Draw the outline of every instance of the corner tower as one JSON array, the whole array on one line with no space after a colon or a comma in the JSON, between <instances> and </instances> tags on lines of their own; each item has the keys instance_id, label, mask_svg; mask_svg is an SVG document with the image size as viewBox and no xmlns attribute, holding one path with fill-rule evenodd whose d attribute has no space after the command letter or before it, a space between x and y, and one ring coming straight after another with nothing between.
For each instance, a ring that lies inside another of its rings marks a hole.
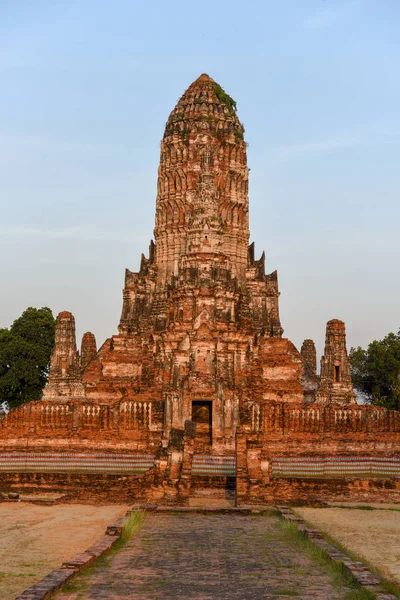
<instances>
[{"instance_id":1,"label":"corner tower","mask_svg":"<svg viewBox=\"0 0 400 600\"><path fill-rule=\"evenodd\" d=\"M48 384L44 390L43 399L48 400L68 401L71 400L83 400L85 396L84 386L82 385L80 359L76 346L75 317L69 311L64 311L59 313L56 319L55 336L55 341L50 363L50 370Z\"/></svg>"},{"instance_id":2,"label":"corner tower","mask_svg":"<svg viewBox=\"0 0 400 600\"><path fill-rule=\"evenodd\" d=\"M318 403L327 404L333 403L345 405L356 403L356 395L353 391L352 386L350 368L350 360L347 352L345 323L338 319L331 319L326 326L326 333L324 354L321 359L321 386L317 396Z\"/></svg>"}]
</instances>

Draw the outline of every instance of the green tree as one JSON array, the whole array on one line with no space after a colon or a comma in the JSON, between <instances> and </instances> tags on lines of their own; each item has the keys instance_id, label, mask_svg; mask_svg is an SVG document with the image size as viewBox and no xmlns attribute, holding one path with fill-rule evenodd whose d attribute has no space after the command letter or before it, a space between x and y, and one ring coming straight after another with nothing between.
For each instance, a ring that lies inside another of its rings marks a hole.
<instances>
[{"instance_id":1,"label":"green tree","mask_svg":"<svg viewBox=\"0 0 400 600\"><path fill-rule=\"evenodd\" d=\"M354 387L364 396L369 403L383 406L387 408L400 410L400 330L397 334L389 333L383 340L371 342L366 351L360 347L356 348L351 348L350 352L351 374Z\"/></svg>"},{"instance_id":2,"label":"green tree","mask_svg":"<svg viewBox=\"0 0 400 600\"><path fill-rule=\"evenodd\" d=\"M15 321L9 329L0 329L0 402L5 402L8 408L14 408L25 402L40 399L48 377L50 357L54 343L55 327L55 321L51 310L46 307L36 309L30 307Z\"/></svg>"}]
</instances>

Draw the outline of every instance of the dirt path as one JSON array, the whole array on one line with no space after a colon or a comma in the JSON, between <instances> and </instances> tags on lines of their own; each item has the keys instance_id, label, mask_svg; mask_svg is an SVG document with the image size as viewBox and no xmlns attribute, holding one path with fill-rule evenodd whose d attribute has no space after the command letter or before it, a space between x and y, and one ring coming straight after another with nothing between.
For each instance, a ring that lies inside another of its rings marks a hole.
<instances>
[{"instance_id":1,"label":"dirt path","mask_svg":"<svg viewBox=\"0 0 400 600\"><path fill-rule=\"evenodd\" d=\"M400 512L385 510L367 510L331 508L297 508L296 511L305 519L317 527L325 531L330 535L349 549L365 559L378 568L390 579L400 583Z\"/></svg>"},{"instance_id":2,"label":"dirt path","mask_svg":"<svg viewBox=\"0 0 400 600\"><path fill-rule=\"evenodd\" d=\"M107 599L112 600L261 600L284 600L294 596L300 600L344 600L346 590L333 588L327 575L284 536L275 516L212 515L182 514L147 514L143 528L119 553L100 562L91 573L77 578L68 585L64 592L56 596L56 600L80 600Z\"/></svg>"},{"instance_id":3,"label":"dirt path","mask_svg":"<svg viewBox=\"0 0 400 600\"><path fill-rule=\"evenodd\" d=\"M63 561L86 549L104 534L105 528L117 518L125 514L128 507L120 505L114 506L62 505L42 506L20 503L0 503L0 600L10 600L52 570L60 566Z\"/></svg>"}]
</instances>

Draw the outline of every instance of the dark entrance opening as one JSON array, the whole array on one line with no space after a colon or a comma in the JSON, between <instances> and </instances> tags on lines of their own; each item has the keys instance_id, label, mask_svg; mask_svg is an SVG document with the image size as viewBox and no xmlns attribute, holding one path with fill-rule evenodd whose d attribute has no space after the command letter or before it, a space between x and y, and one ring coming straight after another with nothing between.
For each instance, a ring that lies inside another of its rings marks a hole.
<instances>
[{"instance_id":1,"label":"dark entrance opening","mask_svg":"<svg viewBox=\"0 0 400 600\"><path fill-rule=\"evenodd\" d=\"M192 421L196 423L196 445L212 446L212 401L197 400L192 402Z\"/></svg>"}]
</instances>

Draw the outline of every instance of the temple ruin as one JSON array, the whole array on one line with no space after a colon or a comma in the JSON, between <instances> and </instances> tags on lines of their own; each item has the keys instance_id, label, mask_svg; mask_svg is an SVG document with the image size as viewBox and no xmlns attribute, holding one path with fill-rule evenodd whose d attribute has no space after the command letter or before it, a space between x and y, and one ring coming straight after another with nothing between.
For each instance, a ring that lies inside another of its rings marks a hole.
<instances>
[{"instance_id":1,"label":"temple ruin","mask_svg":"<svg viewBox=\"0 0 400 600\"><path fill-rule=\"evenodd\" d=\"M65 311L57 316L55 345L51 361L49 381L41 402L32 402L13 411L0 422L1 467L4 479L21 454L25 460L27 480L39 471L34 465L38 453L48 475L71 473L70 463L99 482L121 472L131 476L130 496L185 504L193 488L208 478L208 486L218 488L223 480L235 480L237 502L262 502L282 498L320 498L334 473L340 483L330 484L333 495L345 497L356 493L357 481L367 473L368 493L376 494L375 477L394 480L393 494L399 491L400 464L399 460L400 416L398 412L357 405L351 382L344 323L336 318L328 322L320 372L318 376L314 341L307 339L299 352L283 332L279 314L278 272L265 273L265 254L256 260L254 244L249 244L248 170L243 127L236 113L236 103L205 73L189 86L168 118L161 146L154 233L147 257L142 255L139 272L126 271L119 331L97 348L94 334L86 332L78 353L73 315Z\"/></svg>"}]
</instances>

